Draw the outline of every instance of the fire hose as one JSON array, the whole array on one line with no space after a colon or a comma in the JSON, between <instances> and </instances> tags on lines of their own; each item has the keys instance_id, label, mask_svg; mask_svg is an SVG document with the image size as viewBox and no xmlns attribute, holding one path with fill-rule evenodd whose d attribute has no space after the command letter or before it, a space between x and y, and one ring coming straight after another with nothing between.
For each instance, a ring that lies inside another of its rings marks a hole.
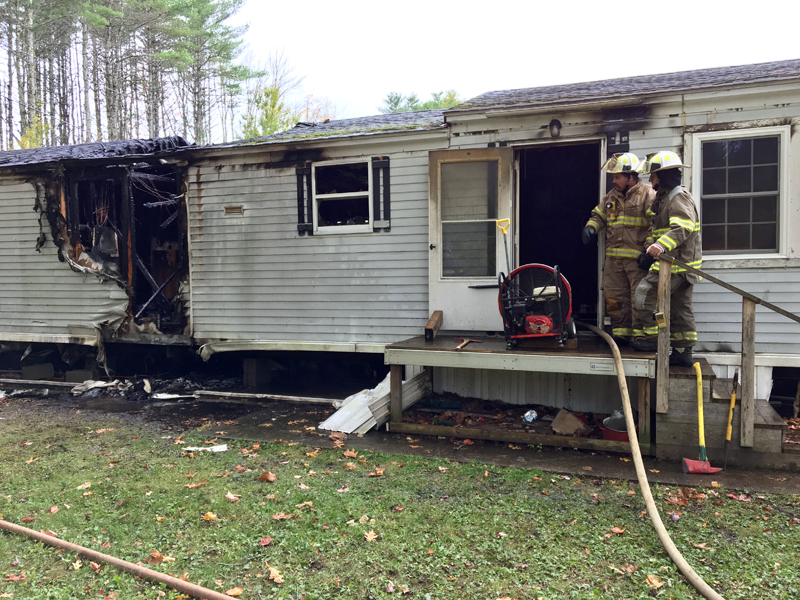
<instances>
[{"instance_id":1,"label":"fire hose","mask_svg":"<svg viewBox=\"0 0 800 600\"><path fill-rule=\"evenodd\" d=\"M26 535L35 540L59 549L75 552L89 559L109 564L140 578L163 584L175 590L201 600L232 600L232 597L182 580L115 557L92 550L28 528L0 520L0 529L19 534Z\"/></svg>"},{"instance_id":2,"label":"fire hose","mask_svg":"<svg viewBox=\"0 0 800 600\"><path fill-rule=\"evenodd\" d=\"M627 429L637 476L648 515L662 545L679 570L701 595L710 600L723 600L723 597L714 590L700 577L679 552L662 522L650 489L642 459L635 427L622 360L618 347L610 335L598 328L587 323L578 322L578 324L589 329L608 343L613 355L623 406Z\"/></svg>"}]
</instances>

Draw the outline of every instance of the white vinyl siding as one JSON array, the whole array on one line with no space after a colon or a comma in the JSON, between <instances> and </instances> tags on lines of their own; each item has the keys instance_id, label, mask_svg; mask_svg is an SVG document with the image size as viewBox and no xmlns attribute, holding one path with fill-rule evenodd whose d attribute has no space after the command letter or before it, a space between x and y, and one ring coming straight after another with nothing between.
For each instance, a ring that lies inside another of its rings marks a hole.
<instances>
[{"instance_id":1,"label":"white vinyl siding","mask_svg":"<svg viewBox=\"0 0 800 600\"><path fill-rule=\"evenodd\" d=\"M53 243L49 224L45 218L43 224L47 240L38 253L35 249L36 241L40 234L39 213L33 210L36 200L36 190L32 184L12 179L0 180L0 221L3 225L0 235L0 253L5 258L0 264L0 340L82 342L77 336L93 338L95 330L107 322L115 329L125 316L129 297L115 282L102 281L94 276L73 272L67 264L59 261L57 249Z\"/></svg>"},{"instance_id":2,"label":"white vinyl siding","mask_svg":"<svg viewBox=\"0 0 800 600\"><path fill-rule=\"evenodd\" d=\"M421 334L428 317L428 249L427 152L391 156L391 231L372 234L299 236L297 230L297 182L295 168L272 169L232 163L224 166L191 166L188 173L190 229L193 335L197 340L276 340L386 343ZM243 216L225 216L223 206L233 202L243 205Z\"/></svg>"}]
</instances>

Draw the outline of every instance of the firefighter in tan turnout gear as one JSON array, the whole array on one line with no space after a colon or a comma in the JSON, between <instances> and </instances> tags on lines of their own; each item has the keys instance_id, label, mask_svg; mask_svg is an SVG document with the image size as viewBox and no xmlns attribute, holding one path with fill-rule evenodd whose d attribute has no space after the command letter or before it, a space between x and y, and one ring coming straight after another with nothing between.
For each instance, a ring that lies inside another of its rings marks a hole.
<instances>
[{"instance_id":1,"label":"firefighter in tan turnout gear","mask_svg":"<svg viewBox=\"0 0 800 600\"><path fill-rule=\"evenodd\" d=\"M639 173L650 174L650 181L658 191L652 207L653 214L652 232L655 240L647 249L647 256L641 261L654 260L649 271L636 290L635 299L644 328L645 337L637 342L635 349L654 352L657 348L657 325L654 314L656 309L659 267L658 257L664 252L692 267L700 268L702 264L700 221L697 207L691 195L681 185L681 169L685 167L676 153L667 151L651 154L639 165ZM675 264L671 268L670 289L670 341L672 348L669 365L689 366L693 365L692 348L698 339L692 305L693 286L700 278Z\"/></svg>"},{"instance_id":2,"label":"firefighter in tan turnout gear","mask_svg":"<svg viewBox=\"0 0 800 600\"><path fill-rule=\"evenodd\" d=\"M650 228L652 213L650 208L656 193L650 186L640 181L636 169L640 163L638 157L631 153L614 154L600 169L613 175L613 187L594 210L583 231L582 240L587 245L594 241L599 231L606 229L605 254L602 283L606 304L606 312L611 322L612 334L619 342L630 343L644 335L642 324L634 304L634 295L638 285L647 273L637 266L637 259L652 242Z\"/></svg>"}]
</instances>

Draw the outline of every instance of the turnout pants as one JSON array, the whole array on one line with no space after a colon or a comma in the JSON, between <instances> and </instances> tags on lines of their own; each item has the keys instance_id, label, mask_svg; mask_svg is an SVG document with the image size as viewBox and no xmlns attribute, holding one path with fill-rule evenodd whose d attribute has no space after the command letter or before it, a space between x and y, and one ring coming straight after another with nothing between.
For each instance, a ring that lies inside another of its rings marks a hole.
<instances>
[{"instance_id":1,"label":"turnout pants","mask_svg":"<svg viewBox=\"0 0 800 600\"><path fill-rule=\"evenodd\" d=\"M606 305L606 313L610 320L613 335L629 341L636 337L640 337L644 335L642 323L634 303L635 293L639 284L647 273L639 268L635 259L610 257L606 256L604 263L602 283Z\"/></svg>"},{"instance_id":2,"label":"turnout pants","mask_svg":"<svg viewBox=\"0 0 800 600\"><path fill-rule=\"evenodd\" d=\"M697 341L696 326L692 306L693 285L688 282L684 273L671 274L670 283L670 342L672 347L679 348L691 348ZM649 340L657 340L658 330L654 315L657 305L657 295L659 275L658 271L649 271L636 289L635 298L637 308L641 317L645 338Z\"/></svg>"}]
</instances>

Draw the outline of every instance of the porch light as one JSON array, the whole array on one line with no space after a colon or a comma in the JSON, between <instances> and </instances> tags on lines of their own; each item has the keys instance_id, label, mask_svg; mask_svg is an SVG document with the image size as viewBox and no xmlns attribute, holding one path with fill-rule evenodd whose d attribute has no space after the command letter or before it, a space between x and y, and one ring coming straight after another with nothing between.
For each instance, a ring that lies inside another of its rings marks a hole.
<instances>
[{"instance_id":1,"label":"porch light","mask_svg":"<svg viewBox=\"0 0 800 600\"><path fill-rule=\"evenodd\" d=\"M562 125L560 121L554 118L549 124L549 130L551 137L555 138L559 138Z\"/></svg>"}]
</instances>

